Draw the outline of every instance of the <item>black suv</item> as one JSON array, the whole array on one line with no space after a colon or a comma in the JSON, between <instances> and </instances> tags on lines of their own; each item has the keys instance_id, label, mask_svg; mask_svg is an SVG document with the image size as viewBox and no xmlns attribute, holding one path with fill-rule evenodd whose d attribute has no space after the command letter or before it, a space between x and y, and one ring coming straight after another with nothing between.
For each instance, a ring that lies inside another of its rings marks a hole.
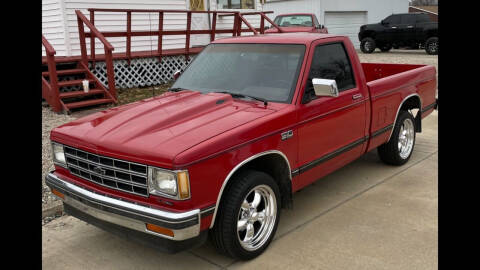
<instances>
[{"instance_id":1,"label":"black suv","mask_svg":"<svg viewBox=\"0 0 480 270\"><path fill-rule=\"evenodd\" d=\"M392 47L396 49L400 47L408 47L416 49L420 48L424 48L428 54L434 55L438 54L438 23L431 21L429 15L425 13L406 13L404 14L393 14L376 24L369 24L361 26L358 36L361 43L360 47L363 53L372 53L377 48L384 52L389 51Z\"/></svg>"}]
</instances>

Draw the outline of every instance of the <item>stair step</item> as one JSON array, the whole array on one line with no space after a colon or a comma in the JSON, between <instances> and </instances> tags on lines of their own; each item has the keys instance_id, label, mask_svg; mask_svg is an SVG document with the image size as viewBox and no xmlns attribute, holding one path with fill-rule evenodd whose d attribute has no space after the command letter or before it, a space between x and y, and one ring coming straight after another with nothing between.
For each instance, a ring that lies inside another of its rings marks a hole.
<instances>
[{"instance_id":1,"label":"stair step","mask_svg":"<svg viewBox=\"0 0 480 270\"><path fill-rule=\"evenodd\" d=\"M68 92L60 93L60 98L70 98L75 97L88 96L97 94L101 94L105 93L105 91L101 89L90 89L89 92L85 93L83 90L79 91L72 91Z\"/></svg>"},{"instance_id":2,"label":"stair step","mask_svg":"<svg viewBox=\"0 0 480 270\"><path fill-rule=\"evenodd\" d=\"M80 79L76 80L62 81L60 81L58 82L58 86L61 87L67 86L82 85L83 80L86 80L84 79ZM85 79L88 80L90 83L96 81L93 79Z\"/></svg>"},{"instance_id":3,"label":"stair step","mask_svg":"<svg viewBox=\"0 0 480 270\"><path fill-rule=\"evenodd\" d=\"M68 69L64 70L57 70L57 76L65 75L78 74L84 73L87 71L84 69ZM49 76L49 72L47 71L41 73L43 74L41 75L45 76Z\"/></svg>"},{"instance_id":4,"label":"stair step","mask_svg":"<svg viewBox=\"0 0 480 270\"><path fill-rule=\"evenodd\" d=\"M109 103L113 103L113 100L108 98L104 98L102 99L96 99L84 101L68 103L65 103L65 105L68 109L72 109L76 108L89 106L102 104Z\"/></svg>"}]
</instances>

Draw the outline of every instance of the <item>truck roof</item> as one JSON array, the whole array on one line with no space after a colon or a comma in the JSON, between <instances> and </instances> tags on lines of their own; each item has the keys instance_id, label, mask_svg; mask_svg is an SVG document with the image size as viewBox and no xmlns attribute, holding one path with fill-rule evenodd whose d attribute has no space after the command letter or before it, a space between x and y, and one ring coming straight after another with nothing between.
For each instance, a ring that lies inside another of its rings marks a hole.
<instances>
[{"instance_id":1,"label":"truck roof","mask_svg":"<svg viewBox=\"0 0 480 270\"><path fill-rule=\"evenodd\" d=\"M224 38L213 41L212 43L267 43L290 44L310 44L312 41L326 38L339 37L339 35L326 34L318 33L294 32L296 33L277 33L258 35L243 36L237 37Z\"/></svg>"}]
</instances>

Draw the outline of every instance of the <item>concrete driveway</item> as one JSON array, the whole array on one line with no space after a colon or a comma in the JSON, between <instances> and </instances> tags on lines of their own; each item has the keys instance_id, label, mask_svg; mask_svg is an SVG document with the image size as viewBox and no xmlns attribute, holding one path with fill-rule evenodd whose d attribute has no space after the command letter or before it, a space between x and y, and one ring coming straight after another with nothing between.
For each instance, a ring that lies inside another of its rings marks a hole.
<instances>
[{"instance_id":1,"label":"concrete driveway","mask_svg":"<svg viewBox=\"0 0 480 270\"><path fill-rule=\"evenodd\" d=\"M375 150L294 195L294 210L282 210L280 224L274 240L264 254L252 261L242 262L219 255L209 243L197 249L172 255L161 253L153 249L124 240L69 216L63 216L43 226L42 253L43 269L214 269L222 268L235 269L420 269L437 269L438 249L438 211L437 190L438 168L437 110L423 120L423 133L418 134L414 152L409 162L399 168L382 164Z\"/></svg>"}]
</instances>

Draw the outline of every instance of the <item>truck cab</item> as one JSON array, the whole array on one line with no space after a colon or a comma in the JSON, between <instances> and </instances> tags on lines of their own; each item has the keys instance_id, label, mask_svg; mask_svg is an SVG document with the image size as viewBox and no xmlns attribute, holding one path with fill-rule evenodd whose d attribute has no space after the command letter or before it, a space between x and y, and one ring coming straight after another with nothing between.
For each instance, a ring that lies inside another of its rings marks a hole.
<instances>
[{"instance_id":1,"label":"truck cab","mask_svg":"<svg viewBox=\"0 0 480 270\"><path fill-rule=\"evenodd\" d=\"M276 24L281 28L282 32L303 32L324 33L328 33L327 28L319 23L317 18L315 14L311 13L291 13L289 14L281 14L275 17L274 22ZM278 33L278 30L275 28L270 28L265 31L265 33Z\"/></svg>"}]
</instances>

